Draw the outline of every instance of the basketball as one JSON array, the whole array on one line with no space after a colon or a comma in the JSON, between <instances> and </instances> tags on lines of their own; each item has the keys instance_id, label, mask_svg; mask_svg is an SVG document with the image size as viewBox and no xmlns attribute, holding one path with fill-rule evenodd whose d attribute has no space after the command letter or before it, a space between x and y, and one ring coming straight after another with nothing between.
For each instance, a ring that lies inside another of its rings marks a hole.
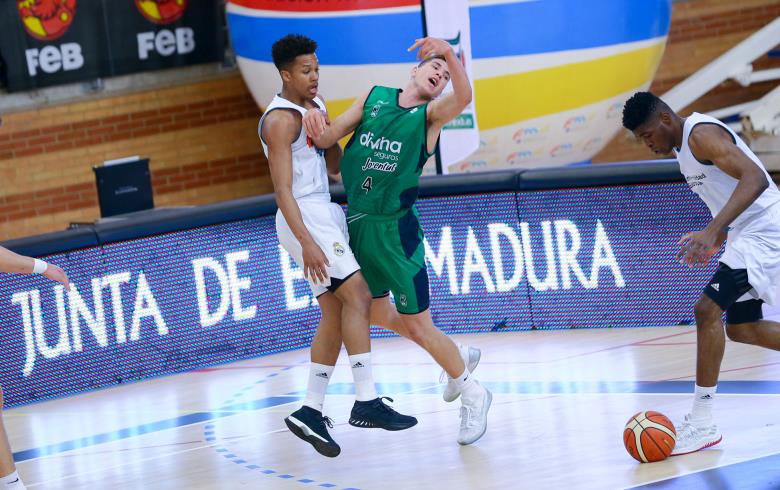
<instances>
[{"instance_id":1,"label":"basketball","mask_svg":"<svg viewBox=\"0 0 780 490\"><path fill-rule=\"evenodd\" d=\"M661 461L667 458L674 449L676 441L676 431L671 421L664 415L655 411L644 411L636 414L630 418L625 427L623 437L625 448L632 457L638 461L644 463Z\"/></svg>"}]
</instances>

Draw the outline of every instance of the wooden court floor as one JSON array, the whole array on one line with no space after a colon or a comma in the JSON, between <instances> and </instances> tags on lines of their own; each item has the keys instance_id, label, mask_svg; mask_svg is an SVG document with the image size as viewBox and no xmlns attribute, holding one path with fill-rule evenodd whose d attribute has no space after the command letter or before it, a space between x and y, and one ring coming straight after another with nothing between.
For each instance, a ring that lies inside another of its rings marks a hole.
<instances>
[{"instance_id":1,"label":"wooden court floor","mask_svg":"<svg viewBox=\"0 0 780 490\"><path fill-rule=\"evenodd\" d=\"M282 418L299 406L306 385L308 350L299 350L7 410L6 422L19 470L29 488L40 489L393 489L596 489L644 486L651 488L779 488L780 476L780 353L728 342L714 413L725 440L712 449L651 464L637 464L623 449L621 435L626 420L638 410L658 410L677 421L690 409L696 336L692 327L490 333L455 336L456 340L483 348L482 361L474 375L495 394L486 435L472 447L457 445L459 401L448 404L441 400L438 368L422 349L401 338L380 339L373 342L374 373L380 393L393 397L396 409L417 416L420 424L402 433L354 428L346 424L353 399L350 371L342 352L324 409L336 424L331 433L343 448L340 457L326 459L286 430Z\"/></svg>"}]
</instances>

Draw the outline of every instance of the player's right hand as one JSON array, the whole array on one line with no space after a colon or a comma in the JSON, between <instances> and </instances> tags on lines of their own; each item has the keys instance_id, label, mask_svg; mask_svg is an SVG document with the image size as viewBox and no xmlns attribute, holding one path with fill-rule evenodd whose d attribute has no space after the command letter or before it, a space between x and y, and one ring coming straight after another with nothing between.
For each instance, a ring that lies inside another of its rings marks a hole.
<instances>
[{"instance_id":1,"label":"player's right hand","mask_svg":"<svg viewBox=\"0 0 780 490\"><path fill-rule=\"evenodd\" d=\"M302 245L302 249L304 277L311 280L315 283L324 284L327 282L328 278L327 268L330 264L326 256L319 246L313 242Z\"/></svg>"},{"instance_id":2,"label":"player's right hand","mask_svg":"<svg viewBox=\"0 0 780 490\"><path fill-rule=\"evenodd\" d=\"M70 289L70 284L69 279L66 273L60 267L48 262L46 270L42 275L47 278L51 280L55 281L63 285L68 292Z\"/></svg>"},{"instance_id":3,"label":"player's right hand","mask_svg":"<svg viewBox=\"0 0 780 490\"><path fill-rule=\"evenodd\" d=\"M442 39L432 37L428 37L416 39L415 42L407 51L412 51L418 48L417 59L422 59L424 60L430 57L439 56L444 56L447 52L452 51L451 45L446 41Z\"/></svg>"},{"instance_id":4,"label":"player's right hand","mask_svg":"<svg viewBox=\"0 0 780 490\"><path fill-rule=\"evenodd\" d=\"M330 122L326 112L319 109L309 109L304 115L302 120L305 131L312 139L316 139L322 136Z\"/></svg>"}]
</instances>

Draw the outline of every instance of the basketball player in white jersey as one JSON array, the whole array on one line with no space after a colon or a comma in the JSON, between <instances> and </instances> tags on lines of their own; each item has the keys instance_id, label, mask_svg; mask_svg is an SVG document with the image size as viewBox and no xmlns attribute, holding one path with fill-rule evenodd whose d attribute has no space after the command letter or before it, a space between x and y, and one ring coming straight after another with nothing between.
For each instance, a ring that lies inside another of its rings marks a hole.
<instances>
[{"instance_id":1,"label":"basketball player in white jersey","mask_svg":"<svg viewBox=\"0 0 780 490\"><path fill-rule=\"evenodd\" d=\"M52 264L48 264L41 260L19 255L0 246L0 272L9 273L37 273L62 284L69 291L69 281L67 276L61 268ZM15 468L13 457L5 429L0 419L0 490L25 490L25 487ZM3 404L2 389L0 389L0 409Z\"/></svg>"},{"instance_id":2,"label":"basketball player in white jersey","mask_svg":"<svg viewBox=\"0 0 780 490\"><path fill-rule=\"evenodd\" d=\"M675 154L688 185L704 201L714 217L703 230L686 234L680 241L681 249L677 258L693 267L706 264L726 241L725 250L719 260L719 267L695 305L695 316L697 327L697 361L695 394L692 410L677 428L677 443L672 455L685 454L718 444L722 438L712 416L712 406L725 346L725 339L722 317L725 311L727 321L725 333L733 341L780 350L780 323L763 320L761 303L778 304L780 296L780 193L759 159L731 129L716 119L696 112L682 119L660 99L650 92L637 92L626 102L623 113L623 124L657 154Z\"/></svg>"},{"instance_id":3,"label":"basketball player in white jersey","mask_svg":"<svg viewBox=\"0 0 780 490\"><path fill-rule=\"evenodd\" d=\"M272 46L272 56L283 82L282 90L269 105L260 121L258 131L269 165L279 211L276 215L276 230L281 245L302 269L321 308L322 317L311 347L311 364L307 394L302 407L284 420L295 435L313 445L318 452L329 457L336 457L341 449L329 434L326 425L332 427L332 421L322 414L325 393L343 342L348 352L356 389L356 400L349 420L350 424L359 427L376 427L388 430L402 430L417 424L416 418L399 414L377 396L371 370L369 326L370 292L349 246L345 216L341 208L330 200L326 166L338 165L342 149L336 144L324 151L315 147L302 128L302 116L309 108L326 109L318 95L319 66L315 52L317 45L313 40L299 35L287 35Z\"/></svg>"}]
</instances>

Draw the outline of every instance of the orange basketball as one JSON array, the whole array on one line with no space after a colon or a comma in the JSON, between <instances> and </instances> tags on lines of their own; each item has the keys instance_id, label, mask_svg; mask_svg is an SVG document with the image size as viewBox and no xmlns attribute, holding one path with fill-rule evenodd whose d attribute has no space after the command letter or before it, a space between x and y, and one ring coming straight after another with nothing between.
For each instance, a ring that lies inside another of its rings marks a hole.
<instances>
[{"instance_id":1,"label":"orange basketball","mask_svg":"<svg viewBox=\"0 0 780 490\"><path fill-rule=\"evenodd\" d=\"M627 423L625 427L623 437L625 448L632 457L638 461L644 463L661 461L667 458L671 453L676 443L676 431L671 421L664 415L655 411L646 411L635 414Z\"/></svg>"}]
</instances>

